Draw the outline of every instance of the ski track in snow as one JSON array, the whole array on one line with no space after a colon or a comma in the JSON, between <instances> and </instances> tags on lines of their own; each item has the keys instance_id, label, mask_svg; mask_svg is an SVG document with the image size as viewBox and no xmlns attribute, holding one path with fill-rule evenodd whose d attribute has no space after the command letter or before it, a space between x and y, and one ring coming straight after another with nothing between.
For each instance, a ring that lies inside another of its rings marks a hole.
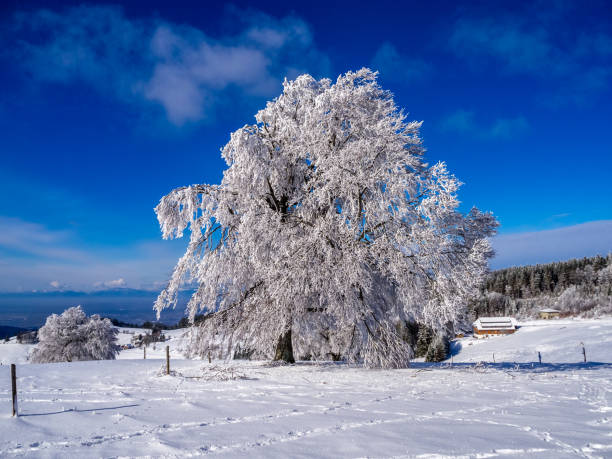
<instances>
[{"instance_id":1,"label":"ski track in snow","mask_svg":"<svg viewBox=\"0 0 612 459\"><path fill-rule=\"evenodd\" d=\"M20 418L11 418L8 366L0 366L0 408L0 457L195 457L213 455L232 457L411 457L424 458L457 457L479 458L500 457L612 457L612 363L571 363L542 365L505 363L478 365L460 360L473 361L504 348L507 343L520 342L520 330L512 338L502 337L467 345L454 357L455 365L415 363L412 369L390 371L370 370L340 364L303 364L273 367L260 362L213 363L218 366L234 367L249 378L230 381L208 381L181 376L195 376L210 365L206 362L172 359L173 376L159 375L164 361L157 359L18 366ZM559 341L580 338L595 356L612 355L609 339L601 339L612 334L612 320L607 319L591 338L583 332L591 329L578 321L572 336L559 335ZM543 336L550 345L551 334ZM549 363L556 355L549 351ZM535 339L530 329L528 339Z\"/></svg>"}]
</instances>

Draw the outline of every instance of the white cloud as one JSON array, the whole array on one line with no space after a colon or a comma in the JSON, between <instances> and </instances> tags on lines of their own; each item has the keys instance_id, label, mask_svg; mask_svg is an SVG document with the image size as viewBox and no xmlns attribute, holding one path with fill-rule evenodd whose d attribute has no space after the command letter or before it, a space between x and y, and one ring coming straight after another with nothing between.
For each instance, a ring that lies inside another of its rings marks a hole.
<instances>
[{"instance_id":1,"label":"white cloud","mask_svg":"<svg viewBox=\"0 0 612 459\"><path fill-rule=\"evenodd\" d=\"M583 104L609 88L612 74L612 36L596 29L579 31L570 20L578 3L558 2L558 10L551 13L551 4L542 5L537 2L532 2L523 7L521 14L498 12L489 17L482 17L478 14L467 14L455 23L449 41L450 47L455 54L477 65L493 62L496 68L509 75L526 75L548 81L551 93L548 102L553 104L570 103Z\"/></svg>"},{"instance_id":2,"label":"white cloud","mask_svg":"<svg viewBox=\"0 0 612 459\"><path fill-rule=\"evenodd\" d=\"M52 259L56 261L68 260L73 261L84 261L83 253L68 246L67 243L74 235L71 231L63 230L53 230L49 229L43 225L36 223L24 221L20 219L0 216L0 250L0 254L2 250L20 253L23 256L31 256L40 259Z\"/></svg>"},{"instance_id":3,"label":"white cloud","mask_svg":"<svg viewBox=\"0 0 612 459\"><path fill-rule=\"evenodd\" d=\"M126 281L122 278L118 278L120 279L105 281L100 281L93 283L94 287L99 288L119 288L126 287L127 285Z\"/></svg>"},{"instance_id":4,"label":"white cloud","mask_svg":"<svg viewBox=\"0 0 612 459\"><path fill-rule=\"evenodd\" d=\"M421 79L427 76L431 71L431 65L420 59L410 58L400 54L394 45L386 41L380 46L372 60L371 65L372 69L379 71L382 78L390 81L407 82Z\"/></svg>"},{"instance_id":5,"label":"white cloud","mask_svg":"<svg viewBox=\"0 0 612 459\"><path fill-rule=\"evenodd\" d=\"M470 136L483 140L510 139L521 136L529 130L529 124L525 117L521 116L510 118L498 118L494 120L489 124L477 122L474 112L463 110L457 110L442 120L441 127L443 131L458 133L463 135Z\"/></svg>"},{"instance_id":6,"label":"white cloud","mask_svg":"<svg viewBox=\"0 0 612 459\"><path fill-rule=\"evenodd\" d=\"M505 69L512 73L540 73L545 67L548 74L553 73L565 72L565 63L562 55L552 43L550 35L544 27L532 28L520 20L514 18L502 17L504 18L466 19L460 19L455 25L450 41L451 48L459 55L465 57L472 57L480 55L487 55L498 59L503 62Z\"/></svg>"},{"instance_id":7,"label":"white cloud","mask_svg":"<svg viewBox=\"0 0 612 459\"><path fill-rule=\"evenodd\" d=\"M56 290L65 290L69 289L69 285L65 283L63 283L57 280L52 280L54 281L49 282L49 286Z\"/></svg>"},{"instance_id":8,"label":"white cloud","mask_svg":"<svg viewBox=\"0 0 612 459\"><path fill-rule=\"evenodd\" d=\"M308 25L298 18L290 16L279 19L260 13L229 8L228 15L243 26L242 31L230 36L210 37L202 30L186 25L178 25L151 18L137 19L127 18L119 7L85 5L60 11L39 10L16 15L13 30L19 44L13 53L15 64L25 67L35 79L63 83L82 81L127 103L153 103L163 107L169 121L176 125L199 121L213 115L221 100L226 101L233 91L240 97L270 97L279 92L282 79L308 71L315 74L326 73L329 67L329 59L315 47ZM295 62L301 62L298 69Z\"/></svg>"},{"instance_id":9,"label":"white cloud","mask_svg":"<svg viewBox=\"0 0 612 459\"><path fill-rule=\"evenodd\" d=\"M158 289L159 285L169 278L173 267L185 249L186 244L184 240L165 241L161 240L143 241L120 247L98 247L94 249L88 244L81 241L71 231L52 230L43 225L14 218L0 217L0 291L44 290L49 287L63 289L67 288L67 284L57 279L67 280L71 289L90 290L94 284L99 283L96 288L112 288L128 286L134 288ZM99 279L111 279L106 282Z\"/></svg>"},{"instance_id":10,"label":"white cloud","mask_svg":"<svg viewBox=\"0 0 612 459\"><path fill-rule=\"evenodd\" d=\"M152 50L156 62L151 78L143 85L143 94L146 99L158 102L164 107L171 122L179 125L189 121L196 121L206 116L206 111L214 102L214 94L234 85L246 93L256 95L271 95L279 82L269 72L269 58L264 50L241 45L228 45L211 42L203 35L194 31L188 36L181 35L167 26L159 26L152 39Z\"/></svg>"},{"instance_id":11,"label":"white cloud","mask_svg":"<svg viewBox=\"0 0 612 459\"><path fill-rule=\"evenodd\" d=\"M492 244L497 256L490 262L493 269L530 264L545 263L601 254L605 256L612 251L612 220L601 220L549 230L506 234L500 234L492 239Z\"/></svg>"}]
</instances>

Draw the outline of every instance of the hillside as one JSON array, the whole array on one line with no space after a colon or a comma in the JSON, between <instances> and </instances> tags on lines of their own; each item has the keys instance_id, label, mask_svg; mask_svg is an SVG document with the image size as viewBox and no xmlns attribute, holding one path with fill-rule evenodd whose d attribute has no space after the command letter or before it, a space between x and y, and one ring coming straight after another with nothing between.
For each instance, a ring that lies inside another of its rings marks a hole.
<instances>
[{"instance_id":1,"label":"hillside","mask_svg":"<svg viewBox=\"0 0 612 459\"><path fill-rule=\"evenodd\" d=\"M142 359L142 350L123 351L119 360L18 366L21 418L9 418L9 392L6 384L0 388L0 399L5 409L0 415L0 457L198 456L222 453L231 457L319 457L464 455L470 457L500 457L534 455L545 458L576 457L609 457L612 452L610 429L612 406L612 319L560 321L536 321L524 324L515 335L476 340L463 339L451 365L417 363L405 370L372 370L330 363L275 366L262 362L207 362L181 359L176 349L181 347L180 330L171 331L172 376L163 373L163 355L163 344ZM586 345L590 363L583 364L578 344L581 340ZM544 365L533 364L536 348L543 352ZM0 380L8 381L8 366L0 366ZM497 364L474 364L481 361L490 362L494 352ZM121 340L130 339L126 332Z\"/></svg>"},{"instance_id":2,"label":"hillside","mask_svg":"<svg viewBox=\"0 0 612 459\"><path fill-rule=\"evenodd\" d=\"M26 331L26 329L18 327L0 325L0 339L4 339L8 337L12 337L23 331Z\"/></svg>"},{"instance_id":3,"label":"hillside","mask_svg":"<svg viewBox=\"0 0 612 459\"><path fill-rule=\"evenodd\" d=\"M612 362L612 318L586 320L580 319L538 320L521 322L519 330L514 334L500 337L482 338L476 338L469 336L452 342L453 362L492 362L494 354L496 362L519 363L527 363L538 362L538 352L541 353L543 363L561 364L566 363L575 363L583 361L582 346L584 344L588 360L592 362Z\"/></svg>"},{"instance_id":4,"label":"hillside","mask_svg":"<svg viewBox=\"0 0 612 459\"><path fill-rule=\"evenodd\" d=\"M595 317L612 313L612 254L605 257L598 256L539 265L530 265L503 269L491 272L487 277L482 288L480 296L470 303L471 317L512 315L523 319L536 318L539 310L545 308L559 309L564 316Z\"/></svg>"},{"instance_id":5,"label":"hillside","mask_svg":"<svg viewBox=\"0 0 612 459\"><path fill-rule=\"evenodd\" d=\"M112 317L124 322L137 323L156 320L156 315L152 308L158 292L125 288L121 289L101 290L92 292L70 291L28 292L0 292L0 324L24 328L38 327L42 326L49 315L55 313L59 314L69 307L81 305L88 315L99 314L105 317ZM179 302L176 309L165 311L162 317L162 322L173 324L179 321L184 315L184 308L190 291L183 291L179 296Z\"/></svg>"}]
</instances>

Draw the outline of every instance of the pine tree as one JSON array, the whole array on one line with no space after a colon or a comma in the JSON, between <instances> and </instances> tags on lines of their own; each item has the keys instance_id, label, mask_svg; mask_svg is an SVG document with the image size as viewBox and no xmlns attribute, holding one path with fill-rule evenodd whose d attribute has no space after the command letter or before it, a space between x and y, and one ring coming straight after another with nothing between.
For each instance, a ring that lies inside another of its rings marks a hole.
<instances>
[{"instance_id":1,"label":"pine tree","mask_svg":"<svg viewBox=\"0 0 612 459\"><path fill-rule=\"evenodd\" d=\"M531 291L533 295L538 295L541 291L542 274L538 271L532 271L530 282Z\"/></svg>"},{"instance_id":2,"label":"pine tree","mask_svg":"<svg viewBox=\"0 0 612 459\"><path fill-rule=\"evenodd\" d=\"M609 275L612 264L612 256L605 257L596 256L590 258L574 259L549 264L508 268L491 272L483 284L480 298L472 302L470 308L474 316L484 315L519 314L523 312L534 314L537 310L545 305L561 309L567 308L566 312L580 313L589 310L598 309L605 313L612 303L612 282ZM501 289L505 291L504 296L496 293ZM521 291L516 291L517 283ZM527 297L530 301L520 300ZM570 295L572 301L567 301ZM511 286L508 282L514 282Z\"/></svg>"},{"instance_id":3,"label":"pine tree","mask_svg":"<svg viewBox=\"0 0 612 459\"><path fill-rule=\"evenodd\" d=\"M432 341L427 351L425 359L426 362L440 362L446 360L449 350L449 344L447 339L441 334L437 334Z\"/></svg>"},{"instance_id":4,"label":"pine tree","mask_svg":"<svg viewBox=\"0 0 612 459\"><path fill-rule=\"evenodd\" d=\"M417 338L417 342L415 352L415 357L424 357L427 353L433 339L434 335L433 330L429 327L425 325L421 325L418 330Z\"/></svg>"}]
</instances>

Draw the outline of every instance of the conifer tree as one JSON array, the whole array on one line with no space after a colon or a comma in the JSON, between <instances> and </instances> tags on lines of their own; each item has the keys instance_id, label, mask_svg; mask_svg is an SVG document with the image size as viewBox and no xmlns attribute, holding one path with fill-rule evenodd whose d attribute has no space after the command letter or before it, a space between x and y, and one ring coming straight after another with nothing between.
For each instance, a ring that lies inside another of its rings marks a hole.
<instances>
[{"instance_id":1,"label":"conifer tree","mask_svg":"<svg viewBox=\"0 0 612 459\"><path fill-rule=\"evenodd\" d=\"M430 362L440 362L446 359L449 351L449 345L448 340L444 336L440 334L436 334L431 343L428 349L425 357L425 361Z\"/></svg>"},{"instance_id":2,"label":"conifer tree","mask_svg":"<svg viewBox=\"0 0 612 459\"><path fill-rule=\"evenodd\" d=\"M417 342L415 352L415 357L424 357L427 353L434 336L433 330L429 327L425 325L421 325L418 330L417 338Z\"/></svg>"}]
</instances>

